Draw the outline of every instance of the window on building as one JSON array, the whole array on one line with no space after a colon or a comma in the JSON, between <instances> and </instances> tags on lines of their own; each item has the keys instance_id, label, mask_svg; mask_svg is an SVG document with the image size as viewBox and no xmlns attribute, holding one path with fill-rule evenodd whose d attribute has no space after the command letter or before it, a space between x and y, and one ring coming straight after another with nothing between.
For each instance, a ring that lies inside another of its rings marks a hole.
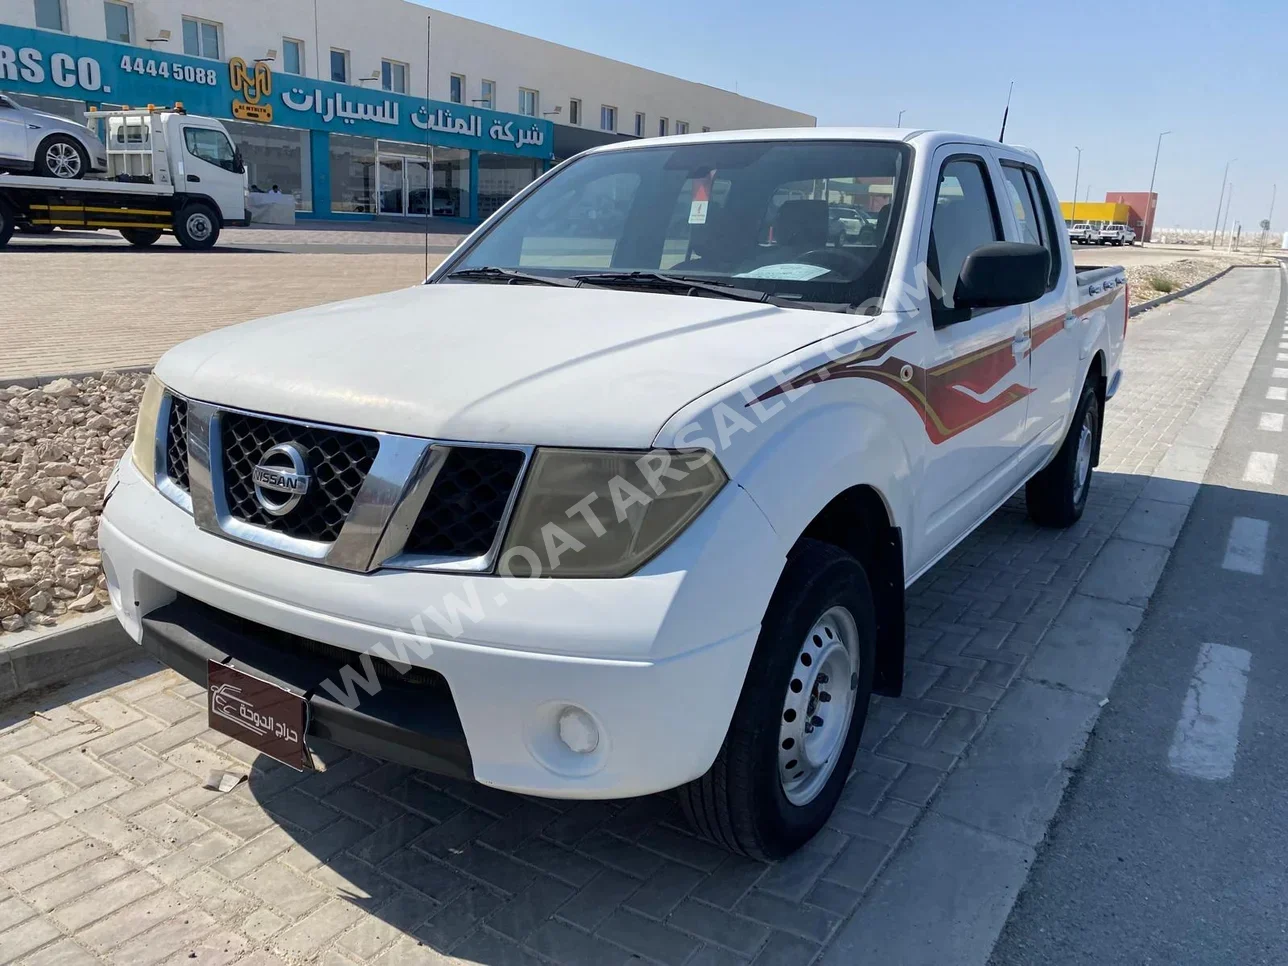
<instances>
[{"instance_id":1,"label":"window on building","mask_svg":"<svg viewBox=\"0 0 1288 966\"><path fill-rule=\"evenodd\" d=\"M495 81L485 79L481 81L481 96L479 100L480 106L490 110L495 108Z\"/></svg>"},{"instance_id":2,"label":"window on building","mask_svg":"<svg viewBox=\"0 0 1288 966\"><path fill-rule=\"evenodd\" d=\"M222 47L221 40L222 26L217 23L186 17L182 19L184 54L220 60Z\"/></svg>"},{"instance_id":3,"label":"window on building","mask_svg":"<svg viewBox=\"0 0 1288 966\"><path fill-rule=\"evenodd\" d=\"M539 176L543 162L526 158L482 152L478 153L478 214L481 219L491 215L516 194Z\"/></svg>"},{"instance_id":4,"label":"window on building","mask_svg":"<svg viewBox=\"0 0 1288 966\"><path fill-rule=\"evenodd\" d=\"M581 125L582 121L582 104L580 99L572 98L569 103L569 111L568 122L573 125Z\"/></svg>"},{"instance_id":5,"label":"window on building","mask_svg":"<svg viewBox=\"0 0 1288 966\"><path fill-rule=\"evenodd\" d=\"M344 135L332 134L329 138L331 205L333 211L369 213L374 211L376 188L376 140Z\"/></svg>"},{"instance_id":6,"label":"window on building","mask_svg":"<svg viewBox=\"0 0 1288 966\"><path fill-rule=\"evenodd\" d=\"M302 41L287 38L283 38L283 72L299 75L304 73L304 46Z\"/></svg>"},{"instance_id":7,"label":"window on building","mask_svg":"<svg viewBox=\"0 0 1288 966\"><path fill-rule=\"evenodd\" d=\"M464 75L456 74L451 74L449 82L449 98L451 102L459 104L464 103L464 97L466 86L466 79Z\"/></svg>"},{"instance_id":8,"label":"window on building","mask_svg":"<svg viewBox=\"0 0 1288 966\"><path fill-rule=\"evenodd\" d=\"M66 19L63 6L63 0L34 0L35 23L38 28L66 32Z\"/></svg>"},{"instance_id":9,"label":"window on building","mask_svg":"<svg viewBox=\"0 0 1288 966\"><path fill-rule=\"evenodd\" d=\"M117 0L105 0L104 7L106 34L106 40L127 43L133 43L133 11L131 5Z\"/></svg>"},{"instance_id":10,"label":"window on building","mask_svg":"<svg viewBox=\"0 0 1288 966\"><path fill-rule=\"evenodd\" d=\"M687 121L677 120L675 130L677 135L684 135L689 133L689 124Z\"/></svg>"},{"instance_id":11,"label":"window on building","mask_svg":"<svg viewBox=\"0 0 1288 966\"><path fill-rule=\"evenodd\" d=\"M348 83L350 56L349 51L332 48L330 52L330 80L340 83Z\"/></svg>"},{"instance_id":12,"label":"window on building","mask_svg":"<svg viewBox=\"0 0 1288 966\"><path fill-rule=\"evenodd\" d=\"M668 132L668 119L664 117L659 119L658 132L658 136L667 136Z\"/></svg>"},{"instance_id":13,"label":"window on building","mask_svg":"<svg viewBox=\"0 0 1288 966\"><path fill-rule=\"evenodd\" d=\"M519 88L519 113L528 116L538 116L539 110L539 92L531 89Z\"/></svg>"},{"instance_id":14,"label":"window on building","mask_svg":"<svg viewBox=\"0 0 1288 966\"><path fill-rule=\"evenodd\" d=\"M432 212L433 216L469 217L470 173L470 151L463 149L435 148L433 152L433 167Z\"/></svg>"},{"instance_id":15,"label":"window on building","mask_svg":"<svg viewBox=\"0 0 1288 966\"><path fill-rule=\"evenodd\" d=\"M981 245L1001 239L997 209L982 159L959 158L946 162L940 173L929 241L927 268L932 278L937 281L942 290L937 296L932 288L931 296L936 310L950 311L955 308L953 294L966 256Z\"/></svg>"},{"instance_id":16,"label":"window on building","mask_svg":"<svg viewBox=\"0 0 1288 966\"><path fill-rule=\"evenodd\" d=\"M237 165L234 150L227 136L221 131L209 129L185 127L183 132L186 150L195 157L229 171L235 171Z\"/></svg>"},{"instance_id":17,"label":"window on building","mask_svg":"<svg viewBox=\"0 0 1288 966\"><path fill-rule=\"evenodd\" d=\"M381 69L381 83L384 90L404 94L408 92L408 66L404 63L387 60L382 60Z\"/></svg>"},{"instance_id":18,"label":"window on building","mask_svg":"<svg viewBox=\"0 0 1288 966\"><path fill-rule=\"evenodd\" d=\"M645 114L637 112L635 115L634 128L635 136L641 138L645 136L646 128L645 126L646 122Z\"/></svg>"},{"instance_id":19,"label":"window on building","mask_svg":"<svg viewBox=\"0 0 1288 966\"><path fill-rule=\"evenodd\" d=\"M283 194L293 197L297 211L311 211L313 206L311 150L311 139L308 131L250 122L222 120L244 158L247 184L267 193L275 184Z\"/></svg>"},{"instance_id":20,"label":"window on building","mask_svg":"<svg viewBox=\"0 0 1288 966\"><path fill-rule=\"evenodd\" d=\"M601 108L601 130L613 132L617 132L617 108L612 106L604 105Z\"/></svg>"}]
</instances>

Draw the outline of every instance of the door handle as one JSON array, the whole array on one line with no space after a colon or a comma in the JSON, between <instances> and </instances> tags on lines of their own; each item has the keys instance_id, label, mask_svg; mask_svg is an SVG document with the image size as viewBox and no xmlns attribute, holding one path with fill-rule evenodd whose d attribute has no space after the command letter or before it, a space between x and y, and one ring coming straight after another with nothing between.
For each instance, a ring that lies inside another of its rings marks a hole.
<instances>
[{"instance_id":1,"label":"door handle","mask_svg":"<svg viewBox=\"0 0 1288 966\"><path fill-rule=\"evenodd\" d=\"M1032 342L1031 338L1026 334L1019 334L1014 337L1012 344L1012 348L1013 354L1017 361L1023 359L1028 352Z\"/></svg>"},{"instance_id":2,"label":"door handle","mask_svg":"<svg viewBox=\"0 0 1288 966\"><path fill-rule=\"evenodd\" d=\"M191 174L188 174L186 180L193 183L199 183L201 180L199 176Z\"/></svg>"}]
</instances>

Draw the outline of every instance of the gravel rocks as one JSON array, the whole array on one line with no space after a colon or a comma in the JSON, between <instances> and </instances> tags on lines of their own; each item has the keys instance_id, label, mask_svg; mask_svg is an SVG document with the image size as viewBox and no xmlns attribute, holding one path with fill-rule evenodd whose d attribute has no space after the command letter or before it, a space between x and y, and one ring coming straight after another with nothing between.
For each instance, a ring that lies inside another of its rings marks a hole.
<instances>
[{"instance_id":1,"label":"gravel rocks","mask_svg":"<svg viewBox=\"0 0 1288 966\"><path fill-rule=\"evenodd\" d=\"M34 626L51 626L70 613L93 613L108 603L97 543L98 519L106 483L115 464L129 447L146 374L106 373L101 376L74 380L61 378L33 390L15 386L0 389L0 636Z\"/></svg>"}]
</instances>

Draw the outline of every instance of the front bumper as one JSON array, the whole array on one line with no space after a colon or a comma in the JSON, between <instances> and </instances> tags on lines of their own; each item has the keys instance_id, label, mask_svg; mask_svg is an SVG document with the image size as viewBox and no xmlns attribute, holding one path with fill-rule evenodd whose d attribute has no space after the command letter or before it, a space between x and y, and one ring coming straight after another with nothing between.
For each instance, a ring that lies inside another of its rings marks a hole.
<instances>
[{"instance_id":1,"label":"front bumper","mask_svg":"<svg viewBox=\"0 0 1288 966\"><path fill-rule=\"evenodd\" d=\"M127 458L105 509L99 537L114 608L126 631L163 661L204 684L206 658L225 654L251 673L277 680L310 697L314 715L309 734L366 753L516 792L563 798L617 798L648 794L682 784L706 772L724 739L757 637L761 617L784 561L779 541L753 501L730 484L678 542L636 576L613 580L513 580L473 575L404 572L350 573L274 555L197 529L191 517L142 480ZM428 701L388 687L372 697L352 678L332 681L346 700L333 701L319 664L282 666L267 637L279 632L353 654L356 677L365 677L358 654L386 655L441 676L447 690ZM558 716L570 704L590 714L602 737L594 752L578 756L558 739ZM253 632L227 635L226 628L240 619L264 626L268 635Z\"/></svg>"}]
</instances>

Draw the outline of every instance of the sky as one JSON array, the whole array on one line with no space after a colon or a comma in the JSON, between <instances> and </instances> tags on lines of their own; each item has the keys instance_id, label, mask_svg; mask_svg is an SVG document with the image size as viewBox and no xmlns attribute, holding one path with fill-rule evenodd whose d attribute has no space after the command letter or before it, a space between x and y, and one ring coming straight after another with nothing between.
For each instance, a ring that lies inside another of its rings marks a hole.
<instances>
[{"instance_id":1,"label":"sky","mask_svg":"<svg viewBox=\"0 0 1288 966\"><path fill-rule=\"evenodd\" d=\"M1281 0L1115 0L906 0L892 4L818 0L800 5L768 0L649 0L557 0L434 0L428 6L813 114L821 125L892 125L902 109L904 127L943 129L997 138L1009 82L1015 83L1005 141L1037 150L1062 199L1072 200L1077 175L1079 199L1103 200L1106 191L1147 191L1159 133L1165 131L1157 170L1158 227L1213 228L1225 164L1230 158L1229 223L1254 231L1270 210L1272 185L1280 186L1273 228L1288 228L1288 4Z\"/></svg>"}]
</instances>

